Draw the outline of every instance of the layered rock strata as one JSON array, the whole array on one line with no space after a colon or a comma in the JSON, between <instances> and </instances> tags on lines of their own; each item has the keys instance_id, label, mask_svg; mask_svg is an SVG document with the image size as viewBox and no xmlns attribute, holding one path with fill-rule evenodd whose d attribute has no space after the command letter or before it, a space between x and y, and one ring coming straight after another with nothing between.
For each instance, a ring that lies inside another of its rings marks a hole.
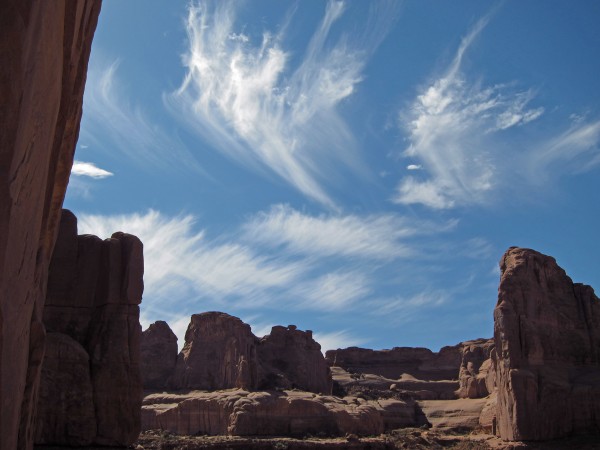
<instances>
[{"instance_id":1,"label":"layered rock strata","mask_svg":"<svg viewBox=\"0 0 600 450\"><path fill-rule=\"evenodd\" d=\"M142 409L143 429L162 429L178 434L192 435L281 436L327 435L336 436L349 433L361 435L377 435L389 430L404 427L421 425L415 403L410 401L388 400L370 401L354 397L339 398L297 391L248 392L242 389L211 392L191 392L184 394L155 394L145 397Z\"/></svg>"},{"instance_id":2,"label":"layered rock strata","mask_svg":"<svg viewBox=\"0 0 600 450\"><path fill-rule=\"evenodd\" d=\"M69 210L63 210L60 229L49 272L48 291L43 317L48 334L48 346L43 363L39 402L37 408L35 442L39 444L70 445L131 445L139 435L142 392L140 372L140 337L139 310L143 289L143 245L137 237L120 232L105 240L89 235L77 236L77 219Z\"/></svg>"},{"instance_id":3,"label":"layered rock strata","mask_svg":"<svg viewBox=\"0 0 600 450\"><path fill-rule=\"evenodd\" d=\"M437 353L425 348L398 347L388 350L374 350L355 347L326 351L326 359L330 365L340 367L351 373L357 373L377 375L392 379L398 379L404 374L409 374L419 380L453 380L457 379L462 358L460 345L444 347Z\"/></svg>"},{"instance_id":4,"label":"layered rock strata","mask_svg":"<svg viewBox=\"0 0 600 450\"><path fill-rule=\"evenodd\" d=\"M9 0L0 2L0 154L0 445L2 449L31 448L33 444L33 412L37 394L41 362L44 352L44 328L42 324L42 309L44 304L47 272L56 236L61 208L72 164L79 128L88 60L101 4L100 0L58 0L52 1Z\"/></svg>"},{"instance_id":5,"label":"layered rock strata","mask_svg":"<svg viewBox=\"0 0 600 450\"><path fill-rule=\"evenodd\" d=\"M157 321L149 326L147 330L143 331L141 338L141 350L140 354L142 382L145 389L163 389L174 372L177 361L178 353L177 338L166 322L162 321Z\"/></svg>"},{"instance_id":6,"label":"layered rock strata","mask_svg":"<svg viewBox=\"0 0 600 450\"><path fill-rule=\"evenodd\" d=\"M500 262L501 276L497 305L494 312L494 336L495 340L497 397L496 416L499 435L506 440L543 440L559 438L579 432L600 430L600 301L590 286L574 284L553 258L529 249L512 247L506 252Z\"/></svg>"},{"instance_id":7,"label":"layered rock strata","mask_svg":"<svg viewBox=\"0 0 600 450\"><path fill-rule=\"evenodd\" d=\"M272 329L271 334L259 339L252 333L250 327L239 319L222 312L207 312L192 315L190 324L186 332L184 346L178 357L173 374L168 380L166 387L172 390L188 389L211 390L239 388L248 390L289 389L295 388L310 392L331 394L331 377L329 368L320 350L320 345L314 340L310 331L297 330L295 326L283 327L277 326ZM143 364L149 366L155 364L156 359L147 351ZM147 389L160 389L164 386L145 384Z\"/></svg>"}]
</instances>

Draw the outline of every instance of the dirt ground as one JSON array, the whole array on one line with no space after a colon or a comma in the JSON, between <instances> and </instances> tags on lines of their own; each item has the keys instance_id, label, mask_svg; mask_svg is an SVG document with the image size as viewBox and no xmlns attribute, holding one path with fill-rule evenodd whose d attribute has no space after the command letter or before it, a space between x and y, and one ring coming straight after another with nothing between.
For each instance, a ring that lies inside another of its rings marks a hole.
<instances>
[{"instance_id":1,"label":"dirt ground","mask_svg":"<svg viewBox=\"0 0 600 450\"><path fill-rule=\"evenodd\" d=\"M393 431L379 436L361 438L351 435L341 438L320 438L308 436L302 439L296 439L280 437L261 438L224 436L179 436L159 431L142 432L136 450L185 450L208 449L231 450L235 449L256 450L290 450L311 449L326 450L330 449L365 450L424 449L473 450L519 450L523 449L540 450L578 449L585 450L600 449L600 436L585 436L548 442L531 443L515 442L509 443L491 435L477 434L459 435L430 430L408 428Z\"/></svg>"}]
</instances>

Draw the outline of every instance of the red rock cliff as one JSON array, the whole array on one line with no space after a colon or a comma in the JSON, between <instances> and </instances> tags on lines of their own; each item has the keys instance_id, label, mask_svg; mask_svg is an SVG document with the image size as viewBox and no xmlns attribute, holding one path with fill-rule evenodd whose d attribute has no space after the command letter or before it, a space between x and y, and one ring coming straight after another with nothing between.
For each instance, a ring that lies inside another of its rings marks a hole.
<instances>
[{"instance_id":1,"label":"red rock cliff","mask_svg":"<svg viewBox=\"0 0 600 450\"><path fill-rule=\"evenodd\" d=\"M494 319L497 398L496 412L499 435L506 440L544 440L560 438L574 433L600 429L600 301L589 286L574 284L553 258L529 249L509 248L500 263L502 273Z\"/></svg>"},{"instance_id":2,"label":"red rock cliff","mask_svg":"<svg viewBox=\"0 0 600 450\"><path fill-rule=\"evenodd\" d=\"M82 110L82 103L88 60L101 4L100 0L1 0L0 5L0 167L0 449L31 448L33 432L33 413L44 346L44 330L40 320L45 296L47 270L56 235L59 216L72 164Z\"/></svg>"}]
</instances>

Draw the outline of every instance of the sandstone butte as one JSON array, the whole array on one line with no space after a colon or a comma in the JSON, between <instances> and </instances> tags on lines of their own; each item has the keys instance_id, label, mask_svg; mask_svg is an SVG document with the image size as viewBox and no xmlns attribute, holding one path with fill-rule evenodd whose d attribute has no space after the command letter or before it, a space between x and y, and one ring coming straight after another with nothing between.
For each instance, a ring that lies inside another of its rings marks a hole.
<instances>
[{"instance_id":1,"label":"sandstone butte","mask_svg":"<svg viewBox=\"0 0 600 450\"><path fill-rule=\"evenodd\" d=\"M320 345L314 340L310 331L302 331L291 325L287 327L277 326L273 327L270 334L260 339L253 334L249 326L237 318L221 312L208 312L192 315L185 337L185 343L170 373L166 369L160 383L145 381L144 388L154 388L215 390L236 388L249 390L298 389L309 392L330 394L332 385L330 370L322 354ZM172 361L176 347L170 347L169 353L151 350L166 348L172 340L172 332L164 322L154 324L143 333L142 348L147 349L142 360L144 367L164 367L164 361ZM162 329L160 337L155 330Z\"/></svg>"},{"instance_id":2,"label":"sandstone butte","mask_svg":"<svg viewBox=\"0 0 600 450\"><path fill-rule=\"evenodd\" d=\"M45 339L42 317L48 267L58 229L59 218L72 164L82 111L82 102L89 55L101 5L100 0L2 0L0 4L0 164L0 449L30 449L33 444L33 415Z\"/></svg>"}]
</instances>

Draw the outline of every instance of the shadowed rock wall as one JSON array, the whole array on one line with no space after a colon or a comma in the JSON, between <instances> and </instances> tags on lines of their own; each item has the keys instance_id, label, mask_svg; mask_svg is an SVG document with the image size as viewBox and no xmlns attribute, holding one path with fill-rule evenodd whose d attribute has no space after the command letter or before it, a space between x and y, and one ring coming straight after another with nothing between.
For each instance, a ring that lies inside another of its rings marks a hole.
<instances>
[{"instance_id":1,"label":"shadowed rock wall","mask_svg":"<svg viewBox=\"0 0 600 450\"><path fill-rule=\"evenodd\" d=\"M31 448L33 441L33 412L37 391L41 362L44 352L44 330L41 317L45 294L47 270L55 240L60 212L72 164L82 110L82 102L89 54L101 4L100 0L1 0L0 5L0 156L0 449Z\"/></svg>"},{"instance_id":2,"label":"shadowed rock wall","mask_svg":"<svg viewBox=\"0 0 600 450\"><path fill-rule=\"evenodd\" d=\"M43 360L39 402L37 406L35 444L80 446L93 444L104 445L131 445L139 436L142 389L140 370L140 337L139 310L143 289L143 245L137 237L120 232L105 240L89 235L77 236L77 219L69 210L63 210L60 229L49 272L48 290L43 320L48 333L46 356Z\"/></svg>"}]
</instances>

